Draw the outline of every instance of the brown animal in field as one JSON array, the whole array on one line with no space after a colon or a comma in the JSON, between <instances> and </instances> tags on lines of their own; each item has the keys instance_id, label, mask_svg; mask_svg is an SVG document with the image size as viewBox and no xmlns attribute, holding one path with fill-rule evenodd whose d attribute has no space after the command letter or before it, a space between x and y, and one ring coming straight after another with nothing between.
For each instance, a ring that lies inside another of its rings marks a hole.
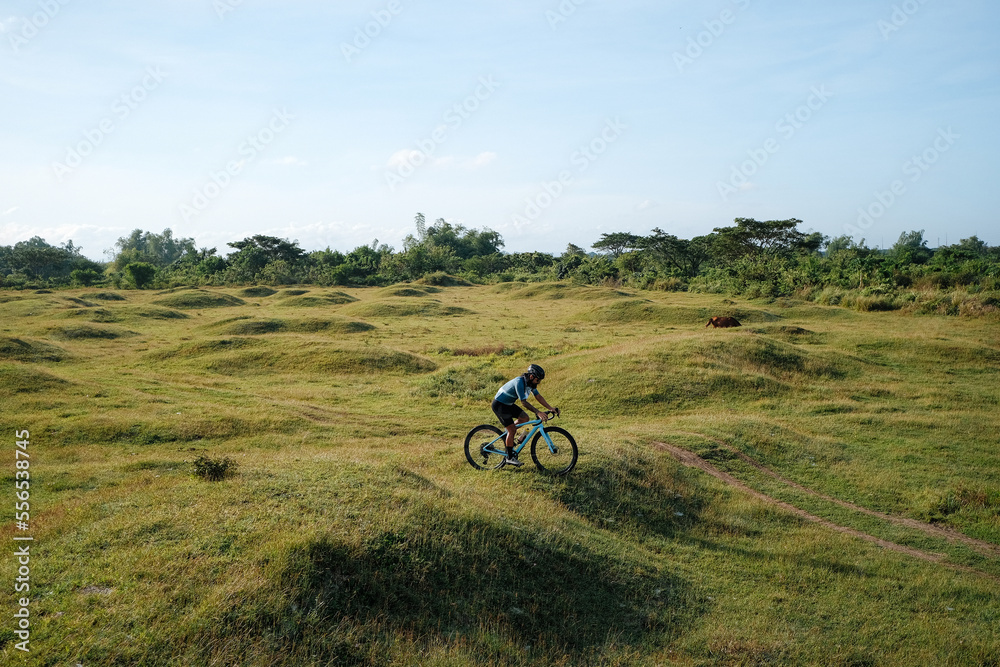
<instances>
[{"instance_id":1,"label":"brown animal in field","mask_svg":"<svg viewBox=\"0 0 1000 667\"><path fill-rule=\"evenodd\" d=\"M712 317L706 325L706 327L711 326L718 328L741 327L741 323L732 317Z\"/></svg>"}]
</instances>

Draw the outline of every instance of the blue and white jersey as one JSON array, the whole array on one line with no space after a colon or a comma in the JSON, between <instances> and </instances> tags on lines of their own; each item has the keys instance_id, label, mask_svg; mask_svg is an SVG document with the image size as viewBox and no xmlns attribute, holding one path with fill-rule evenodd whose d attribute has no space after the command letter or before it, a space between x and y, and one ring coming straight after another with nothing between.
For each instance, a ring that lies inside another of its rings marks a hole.
<instances>
[{"instance_id":1,"label":"blue and white jersey","mask_svg":"<svg viewBox=\"0 0 1000 667\"><path fill-rule=\"evenodd\" d=\"M536 389L529 386L523 375L509 381L500 388L495 397L495 400L506 405L513 405L518 399L523 400L528 400L532 395L536 396L540 393Z\"/></svg>"}]
</instances>

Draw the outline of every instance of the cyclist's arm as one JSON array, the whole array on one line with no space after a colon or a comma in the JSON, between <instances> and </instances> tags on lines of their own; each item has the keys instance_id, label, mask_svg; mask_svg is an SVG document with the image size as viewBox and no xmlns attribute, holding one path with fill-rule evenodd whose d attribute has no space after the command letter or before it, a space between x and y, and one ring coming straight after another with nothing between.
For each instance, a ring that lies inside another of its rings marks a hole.
<instances>
[{"instance_id":1,"label":"cyclist's arm","mask_svg":"<svg viewBox=\"0 0 1000 667\"><path fill-rule=\"evenodd\" d=\"M550 411L555 411L555 408L550 405L542 396L540 393L535 396L541 404Z\"/></svg>"},{"instance_id":2,"label":"cyclist's arm","mask_svg":"<svg viewBox=\"0 0 1000 667\"><path fill-rule=\"evenodd\" d=\"M544 418L544 413L531 404L528 400L524 399L522 403L526 408L532 412L539 418ZM551 411L555 410L545 400L541 395L536 393L535 396L544 407Z\"/></svg>"}]
</instances>

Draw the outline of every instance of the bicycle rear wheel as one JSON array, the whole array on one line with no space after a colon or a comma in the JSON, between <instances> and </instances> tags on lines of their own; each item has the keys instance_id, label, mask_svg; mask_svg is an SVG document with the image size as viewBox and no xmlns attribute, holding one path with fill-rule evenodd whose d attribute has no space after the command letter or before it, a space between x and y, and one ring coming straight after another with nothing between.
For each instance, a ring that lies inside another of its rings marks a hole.
<instances>
[{"instance_id":1,"label":"bicycle rear wheel","mask_svg":"<svg viewBox=\"0 0 1000 667\"><path fill-rule=\"evenodd\" d=\"M545 430L554 445L554 451L550 449L541 432L537 433L532 440L530 450L532 459L538 469L544 473L552 475L564 475L572 470L578 460L578 450L574 439L567 431L558 427L546 427Z\"/></svg>"},{"instance_id":2,"label":"bicycle rear wheel","mask_svg":"<svg viewBox=\"0 0 1000 667\"><path fill-rule=\"evenodd\" d=\"M493 452L487 452L483 449L492 443L494 449L503 450L505 445L502 440L493 442L505 432L492 425L483 424L473 428L466 437L464 447L466 457L470 465L477 470L499 469L505 465L505 456Z\"/></svg>"}]
</instances>

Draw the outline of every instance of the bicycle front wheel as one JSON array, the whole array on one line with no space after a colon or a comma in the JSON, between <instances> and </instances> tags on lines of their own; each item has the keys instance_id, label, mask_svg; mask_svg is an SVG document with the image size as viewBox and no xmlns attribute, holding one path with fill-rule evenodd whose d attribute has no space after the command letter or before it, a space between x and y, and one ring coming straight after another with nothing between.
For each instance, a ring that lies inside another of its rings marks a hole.
<instances>
[{"instance_id":1,"label":"bicycle front wheel","mask_svg":"<svg viewBox=\"0 0 1000 667\"><path fill-rule=\"evenodd\" d=\"M530 450L532 459L538 469L544 473L552 475L564 475L571 471L577 462L578 450L574 439L567 431L558 427L546 427L545 430L554 445L551 449L540 431L532 440Z\"/></svg>"},{"instance_id":2,"label":"bicycle front wheel","mask_svg":"<svg viewBox=\"0 0 1000 667\"><path fill-rule=\"evenodd\" d=\"M466 457L470 465L477 470L483 470L501 468L505 463L505 456L493 452L486 451L486 447L492 444L493 449L502 450L504 446L503 440L497 440L504 432L492 425L483 424L473 428L466 437L464 447Z\"/></svg>"}]
</instances>

